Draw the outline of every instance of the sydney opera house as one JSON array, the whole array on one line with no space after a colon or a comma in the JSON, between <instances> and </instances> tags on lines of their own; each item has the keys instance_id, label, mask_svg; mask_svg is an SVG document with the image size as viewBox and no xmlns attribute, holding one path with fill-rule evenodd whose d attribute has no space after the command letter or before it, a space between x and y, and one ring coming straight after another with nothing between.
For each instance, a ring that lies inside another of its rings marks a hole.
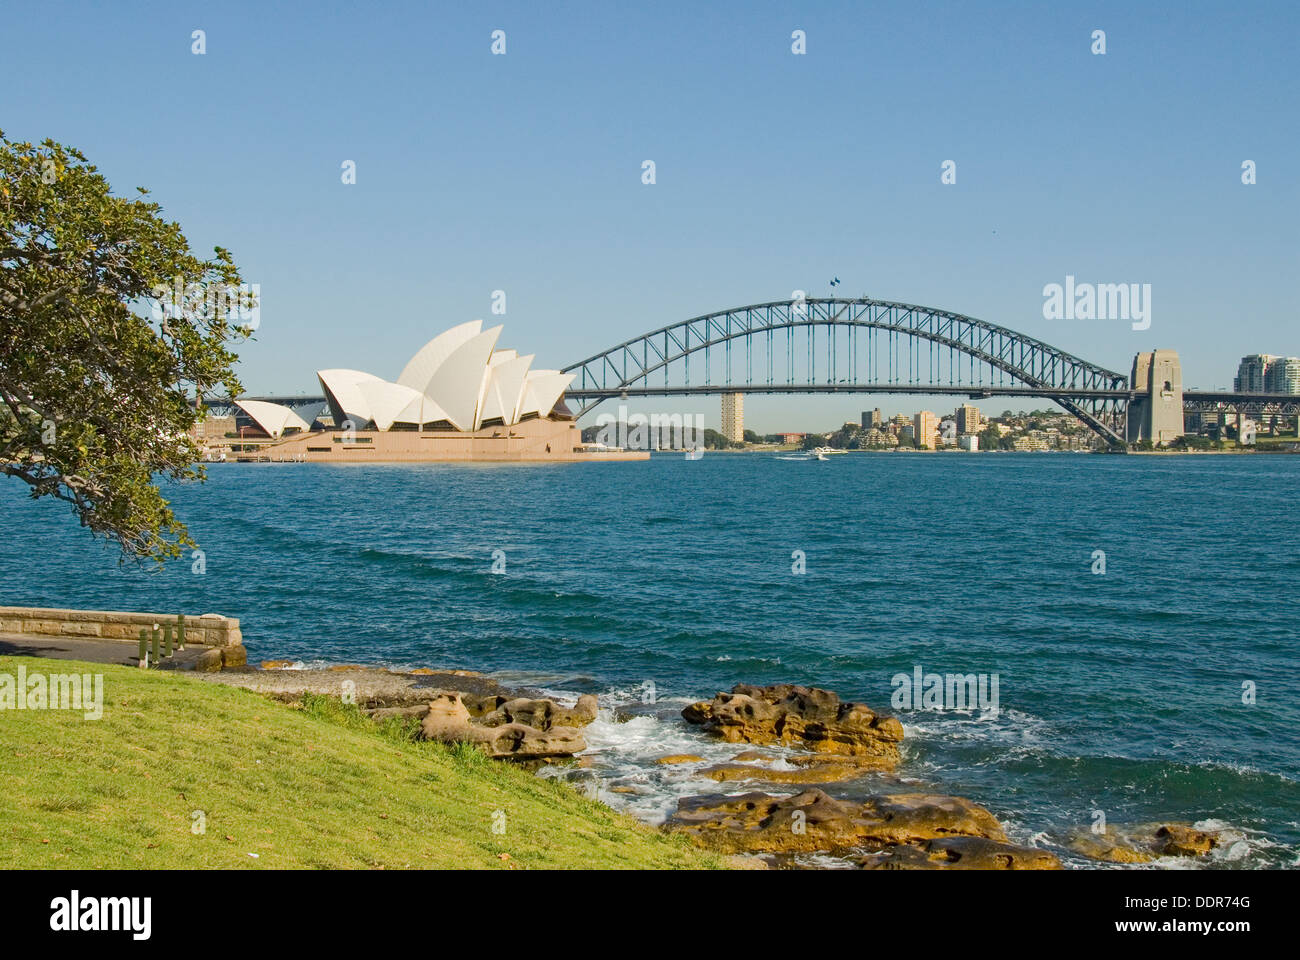
<instances>
[{"instance_id":1,"label":"sydney opera house","mask_svg":"<svg viewBox=\"0 0 1300 960\"><path fill-rule=\"evenodd\" d=\"M348 462L593 459L597 454L583 446L576 424L562 397L573 376L556 370L531 370L534 356L496 347L502 326L484 330L477 319L452 328L430 340L407 363L394 382L358 370L337 368L317 372L325 403L315 413L261 400L236 400L235 405L269 442L258 451L262 459ZM638 455L602 452L600 458L642 458Z\"/></svg>"}]
</instances>

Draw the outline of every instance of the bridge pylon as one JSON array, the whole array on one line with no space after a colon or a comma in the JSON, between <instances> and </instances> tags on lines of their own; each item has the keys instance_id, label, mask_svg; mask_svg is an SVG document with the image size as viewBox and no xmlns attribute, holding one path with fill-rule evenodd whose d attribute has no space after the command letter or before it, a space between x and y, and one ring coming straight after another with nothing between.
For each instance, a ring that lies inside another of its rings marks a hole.
<instances>
[{"instance_id":1,"label":"bridge pylon","mask_svg":"<svg viewBox=\"0 0 1300 960\"><path fill-rule=\"evenodd\" d=\"M1157 446L1167 445L1184 434L1184 400L1180 360L1176 350L1158 349L1153 351L1139 353L1135 356L1130 383L1134 396L1128 405L1126 435L1129 444L1148 441Z\"/></svg>"}]
</instances>

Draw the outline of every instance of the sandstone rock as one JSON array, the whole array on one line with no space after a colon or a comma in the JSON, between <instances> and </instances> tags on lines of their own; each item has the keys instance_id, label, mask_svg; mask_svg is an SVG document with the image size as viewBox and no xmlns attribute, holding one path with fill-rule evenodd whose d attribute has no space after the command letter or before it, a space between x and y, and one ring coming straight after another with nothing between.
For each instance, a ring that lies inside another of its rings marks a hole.
<instances>
[{"instance_id":1,"label":"sandstone rock","mask_svg":"<svg viewBox=\"0 0 1300 960\"><path fill-rule=\"evenodd\" d=\"M862 832L867 839L895 843L906 843L955 835L976 836L1002 841L1007 839L999 822L988 810L964 798L941 795L912 793L870 797L862 806L862 816L868 821Z\"/></svg>"},{"instance_id":2,"label":"sandstone rock","mask_svg":"<svg viewBox=\"0 0 1300 960\"><path fill-rule=\"evenodd\" d=\"M685 763L702 762L704 758L691 754L672 754L656 758L654 762L661 765L673 765Z\"/></svg>"},{"instance_id":3,"label":"sandstone rock","mask_svg":"<svg viewBox=\"0 0 1300 960\"><path fill-rule=\"evenodd\" d=\"M856 806L833 799L820 790L811 789L791 797L780 797L756 792L737 796L711 795L685 798L679 801L677 812L665 826L670 830L683 832L702 845L729 853L758 853L807 852L848 847L859 841L855 822Z\"/></svg>"},{"instance_id":4,"label":"sandstone rock","mask_svg":"<svg viewBox=\"0 0 1300 960\"><path fill-rule=\"evenodd\" d=\"M247 656L246 649L240 644L221 646L222 668L226 668L246 665L247 661Z\"/></svg>"},{"instance_id":5,"label":"sandstone rock","mask_svg":"<svg viewBox=\"0 0 1300 960\"><path fill-rule=\"evenodd\" d=\"M520 698L505 701L479 717L479 722L485 726L497 726L515 723L526 725L540 731L548 731L556 727L577 727L592 722L596 717L595 696L586 695L571 709L563 707L550 700ZM487 700L503 698L483 698Z\"/></svg>"},{"instance_id":6,"label":"sandstone rock","mask_svg":"<svg viewBox=\"0 0 1300 960\"><path fill-rule=\"evenodd\" d=\"M1204 856L1218 845L1218 832L1199 830L1190 826L1178 824L1169 824L1160 827L1154 834L1155 846L1159 853L1166 856Z\"/></svg>"},{"instance_id":7,"label":"sandstone rock","mask_svg":"<svg viewBox=\"0 0 1300 960\"><path fill-rule=\"evenodd\" d=\"M741 870L772 870L771 864L763 858L755 855L735 854L723 858L726 868Z\"/></svg>"},{"instance_id":8,"label":"sandstone rock","mask_svg":"<svg viewBox=\"0 0 1300 960\"><path fill-rule=\"evenodd\" d=\"M462 691L460 696L472 717L482 717L496 710L512 698L494 694L478 694Z\"/></svg>"},{"instance_id":9,"label":"sandstone rock","mask_svg":"<svg viewBox=\"0 0 1300 960\"><path fill-rule=\"evenodd\" d=\"M685 833L703 845L725 852L779 853L825 851L867 845L919 843L956 836L973 836L1005 842L1006 837L999 823L987 810L963 798L922 794L906 794L871 797L861 804L838 800L815 787L793 796L777 796L756 792L737 796L711 795L681 799L676 813L665 826L670 830Z\"/></svg>"},{"instance_id":10,"label":"sandstone rock","mask_svg":"<svg viewBox=\"0 0 1300 960\"><path fill-rule=\"evenodd\" d=\"M286 660L265 660L260 663L260 668L266 670L285 669L294 665L294 661Z\"/></svg>"},{"instance_id":11,"label":"sandstone rock","mask_svg":"<svg viewBox=\"0 0 1300 960\"><path fill-rule=\"evenodd\" d=\"M584 725L592 722L598 717L598 698L590 693L579 696L575 705L569 712L572 719L576 721L573 725Z\"/></svg>"},{"instance_id":12,"label":"sandstone rock","mask_svg":"<svg viewBox=\"0 0 1300 960\"><path fill-rule=\"evenodd\" d=\"M450 693L441 695L429 701L426 714L421 724L421 733L423 738L445 742L456 742L470 739L470 714L458 694Z\"/></svg>"},{"instance_id":13,"label":"sandstone rock","mask_svg":"<svg viewBox=\"0 0 1300 960\"><path fill-rule=\"evenodd\" d=\"M1104 833L1100 834L1089 831L1081 831L1073 835L1067 843L1069 849L1087 858L1105 862L1130 864L1150 862L1155 859L1155 855L1147 850L1140 849L1131 841L1117 834L1111 827Z\"/></svg>"},{"instance_id":14,"label":"sandstone rock","mask_svg":"<svg viewBox=\"0 0 1300 960\"><path fill-rule=\"evenodd\" d=\"M571 756L587 748L586 742L579 729L568 727L553 727L544 732L523 724L511 723L496 727L482 727L471 725L471 741L480 744L494 757L524 760Z\"/></svg>"},{"instance_id":15,"label":"sandstone rock","mask_svg":"<svg viewBox=\"0 0 1300 960\"><path fill-rule=\"evenodd\" d=\"M881 768L891 768L898 760L898 744L904 738L901 724L895 717L877 714L864 704L843 702L831 691L786 684L763 687L737 684L730 693L720 693L710 701L700 701L685 708L681 715L687 720L721 736L726 742L759 744L774 743L799 745L818 752L874 758Z\"/></svg>"},{"instance_id":16,"label":"sandstone rock","mask_svg":"<svg viewBox=\"0 0 1300 960\"><path fill-rule=\"evenodd\" d=\"M1167 824L1147 824L1124 827L1108 826L1103 834L1081 831L1072 836L1068 844L1069 848L1085 857L1105 862L1122 863L1145 863L1163 856L1205 856L1219 844L1218 832L1201 830L1187 824L1171 823Z\"/></svg>"},{"instance_id":17,"label":"sandstone rock","mask_svg":"<svg viewBox=\"0 0 1300 960\"><path fill-rule=\"evenodd\" d=\"M732 758L732 762L739 763L748 763L752 762L771 763L773 758L759 751L753 750L741 752Z\"/></svg>"},{"instance_id":18,"label":"sandstone rock","mask_svg":"<svg viewBox=\"0 0 1300 960\"><path fill-rule=\"evenodd\" d=\"M587 748L585 740L577 729L566 727L552 727L545 732L521 723L509 722L494 726L484 726L473 722L460 694L446 693L432 699L421 725L421 737L449 743L464 742L477 744L492 757L527 760L569 756Z\"/></svg>"},{"instance_id":19,"label":"sandstone rock","mask_svg":"<svg viewBox=\"0 0 1300 960\"><path fill-rule=\"evenodd\" d=\"M904 845L896 846L869 854L861 860L859 865L864 869L903 870L945 869L1020 870L1061 869L1060 860L1048 851L972 836L955 836L929 840L918 846Z\"/></svg>"},{"instance_id":20,"label":"sandstone rock","mask_svg":"<svg viewBox=\"0 0 1300 960\"><path fill-rule=\"evenodd\" d=\"M194 670L202 672L216 672L222 669L222 653L221 648L213 647L201 651L196 659Z\"/></svg>"},{"instance_id":21,"label":"sandstone rock","mask_svg":"<svg viewBox=\"0 0 1300 960\"><path fill-rule=\"evenodd\" d=\"M767 765L732 762L715 765L701 770L699 774L720 782L751 780L759 780L774 783L807 784L840 782L860 777L879 766L869 758L820 754L799 760L812 761L799 763L793 769L777 768Z\"/></svg>"}]
</instances>

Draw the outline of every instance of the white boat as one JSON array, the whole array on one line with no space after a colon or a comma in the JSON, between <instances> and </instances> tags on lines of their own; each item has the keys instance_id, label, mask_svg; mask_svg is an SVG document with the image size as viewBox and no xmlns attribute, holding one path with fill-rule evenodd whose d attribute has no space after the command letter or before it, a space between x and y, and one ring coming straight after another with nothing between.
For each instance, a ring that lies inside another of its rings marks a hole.
<instances>
[{"instance_id":1,"label":"white boat","mask_svg":"<svg viewBox=\"0 0 1300 960\"><path fill-rule=\"evenodd\" d=\"M826 461L829 459L826 453L831 452L831 448L819 447L802 453L788 456L778 456L773 459L794 462Z\"/></svg>"}]
</instances>

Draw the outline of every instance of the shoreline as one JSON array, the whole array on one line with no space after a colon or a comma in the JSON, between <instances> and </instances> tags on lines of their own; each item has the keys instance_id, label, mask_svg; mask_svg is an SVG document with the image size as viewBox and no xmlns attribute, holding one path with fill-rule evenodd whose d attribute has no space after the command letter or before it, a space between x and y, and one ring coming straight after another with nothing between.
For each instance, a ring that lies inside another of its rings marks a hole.
<instances>
[{"instance_id":1,"label":"shoreline","mask_svg":"<svg viewBox=\"0 0 1300 960\"><path fill-rule=\"evenodd\" d=\"M244 690L295 707L322 697L369 717L376 729L395 721L417 740L439 740L448 747L475 746L492 762L522 767L544 780L554 780L662 833L683 833L706 852L757 858L750 866L781 868L953 869L1078 869L1145 864L1161 867L1222 866L1243 856L1245 835L1228 823L1198 819L1195 811L1182 812L1183 819L1113 825L1105 830L1024 827L1003 791L985 789L970 797L949 795L946 785L900 749L914 737L896 716L842 700L832 691L787 684L757 687L741 683L706 700L639 698L607 689L597 695L558 688L550 675L386 666L294 660L248 662L240 643L209 667L192 655L134 675ZM122 666L134 664L135 644L125 639L27 634L0 637L0 656L30 656ZM159 616L95 611L60 611L79 627L103 618ZM786 829L802 817L820 825L811 835ZM238 631L238 622L224 618L226 630Z\"/></svg>"},{"instance_id":2,"label":"shoreline","mask_svg":"<svg viewBox=\"0 0 1300 960\"><path fill-rule=\"evenodd\" d=\"M706 850L758 859L764 867L816 869L882 868L1083 869L1148 864L1172 869L1214 864L1213 851L1222 852L1234 831L1213 829L1197 820L1121 825L1096 836L1081 830L1072 836L1008 835L1000 817L988 811L1002 805L997 797L964 798L948 795L943 784L909 770L906 760L881 765L861 756L813 750L808 743L707 737L682 716L706 702L610 703L602 693L599 711L580 728L586 740L573 754L523 762L543 778L564 780L586 795L659 830L688 832ZM301 661L267 661L201 677L205 682L233 685L290 701L306 693L334 696L351 680L358 704L375 718L425 716L426 705L452 692L470 702L524 700L569 709L589 695L564 694L543 684L505 683L492 674L442 669L393 670L376 665L342 664L308 667ZM768 803L777 819L809 804L845 821L860 819L855 804L878 805L896 798L919 808L908 813L917 823L886 843L878 837L855 846L833 836L790 845L784 835L756 824L717 839L710 816L733 824L737 813L727 805L743 796L745 805ZM836 695L813 688L776 685L816 698ZM950 833L970 838L967 847L939 844ZM661 726L653 735L645 731L647 721ZM620 737L621 729L639 725L643 728ZM699 835L695 827L702 816L707 824ZM738 684L735 690L771 690ZM735 695L719 693L714 704ZM958 866L962 854L973 862Z\"/></svg>"}]
</instances>

